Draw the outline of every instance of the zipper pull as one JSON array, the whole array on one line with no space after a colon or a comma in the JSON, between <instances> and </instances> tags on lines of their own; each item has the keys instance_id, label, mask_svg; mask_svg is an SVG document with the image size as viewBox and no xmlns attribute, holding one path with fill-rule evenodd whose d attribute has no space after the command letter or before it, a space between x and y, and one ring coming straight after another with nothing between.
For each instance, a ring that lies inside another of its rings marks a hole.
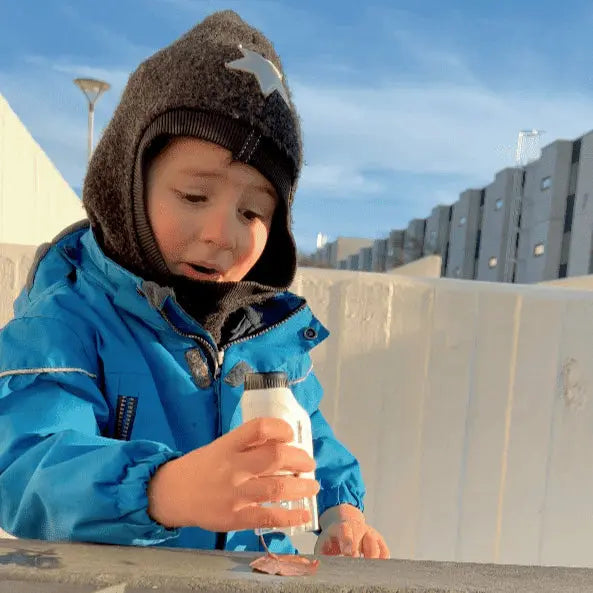
<instances>
[{"instance_id":1,"label":"zipper pull","mask_svg":"<svg viewBox=\"0 0 593 593\"><path fill-rule=\"evenodd\" d=\"M217 366L215 375L215 379L218 379L221 375L225 352L222 349L218 351L217 356Z\"/></svg>"}]
</instances>

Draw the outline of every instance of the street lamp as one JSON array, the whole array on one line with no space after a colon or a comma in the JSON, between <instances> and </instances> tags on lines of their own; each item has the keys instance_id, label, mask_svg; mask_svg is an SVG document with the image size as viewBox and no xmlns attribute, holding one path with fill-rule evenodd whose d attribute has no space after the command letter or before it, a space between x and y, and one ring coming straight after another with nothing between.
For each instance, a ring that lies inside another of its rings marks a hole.
<instances>
[{"instance_id":1,"label":"street lamp","mask_svg":"<svg viewBox=\"0 0 593 593\"><path fill-rule=\"evenodd\" d=\"M83 92L87 98L89 106L88 121L88 159L90 162L93 150L93 138L94 110L95 104L102 94L111 88L107 82L91 79L78 78L73 81Z\"/></svg>"}]
</instances>

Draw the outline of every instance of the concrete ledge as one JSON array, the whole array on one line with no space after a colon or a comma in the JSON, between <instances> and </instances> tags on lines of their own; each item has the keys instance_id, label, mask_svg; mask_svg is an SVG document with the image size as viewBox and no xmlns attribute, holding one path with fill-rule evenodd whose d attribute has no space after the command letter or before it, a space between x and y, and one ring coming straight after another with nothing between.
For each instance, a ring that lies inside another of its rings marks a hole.
<instances>
[{"instance_id":1,"label":"concrete ledge","mask_svg":"<svg viewBox=\"0 0 593 593\"><path fill-rule=\"evenodd\" d=\"M441 278L442 258L438 255L430 255L387 271L388 274L424 278Z\"/></svg>"},{"instance_id":2,"label":"concrete ledge","mask_svg":"<svg viewBox=\"0 0 593 593\"><path fill-rule=\"evenodd\" d=\"M593 290L593 275L584 275L582 276L571 277L541 282L538 285L550 286L583 290Z\"/></svg>"},{"instance_id":3,"label":"concrete ledge","mask_svg":"<svg viewBox=\"0 0 593 593\"><path fill-rule=\"evenodd\" d=\"M56 591L71 593L140 593L157 592L178 593L189 591L212 592L270 592L299 593L313 591L333 592L464 593L524 592L529 593L571 593L591 591L593 580L593 570L587 569L521 567L389 560L385 561L322 557L318 573L311 578L279 577L253 573L248 565L257 555L250 553L205 552L201 551L43 542L30 540L0 540L0 593L52 593Z\"/></svg>"}]
</instances>

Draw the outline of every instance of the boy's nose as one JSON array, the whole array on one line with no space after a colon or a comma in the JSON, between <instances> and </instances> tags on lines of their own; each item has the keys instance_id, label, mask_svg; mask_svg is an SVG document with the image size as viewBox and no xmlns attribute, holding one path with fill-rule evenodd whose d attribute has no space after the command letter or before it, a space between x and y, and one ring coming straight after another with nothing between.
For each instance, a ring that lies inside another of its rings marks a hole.
<instances>
[{"instance_id":1,"label":"boy's nose","mask_svg":"<svg viewBox=\"0 0 593 593\"><path fill-rule=\"evenodd\" d=\"M204 242L215 243L220 249L231 250L235 249L236 237L236 217L233 212L223 209L213 209L204 217L200 234L200 239Z\"/></svg>"}]
</instances>

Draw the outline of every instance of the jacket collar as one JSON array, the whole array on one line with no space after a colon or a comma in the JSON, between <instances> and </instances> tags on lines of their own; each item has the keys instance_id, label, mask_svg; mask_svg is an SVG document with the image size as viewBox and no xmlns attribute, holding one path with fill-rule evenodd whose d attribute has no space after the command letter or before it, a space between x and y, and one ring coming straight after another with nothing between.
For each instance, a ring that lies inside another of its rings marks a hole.
<instances>
[{"instance_id":1,"label":"jacket collar","mask_svg":"<svg viewBox=\"0 0 593 593\"><path fill-rule=\"evenodd\" d=\"M115 305L132 315L140 318L157 330L173 332L172 324L182 333L198 335L212 343L211 335L197 322L182 309L175 299L173 290L150 281L145 281L106 256L98 244L91 228L87 226L77 230L61 239L57 246L72 264L81 269L103 288ZM245 318L241 320L232 336L231 341L254 334L258 334L290 317L281 327L301 336L300 345L303 351L307 351L326 338L329 334L328 330L317 320L303 298L289 292L280 293L270 304L263 307L255 306L246 312Z\"/></svg>"}]
</instances>

